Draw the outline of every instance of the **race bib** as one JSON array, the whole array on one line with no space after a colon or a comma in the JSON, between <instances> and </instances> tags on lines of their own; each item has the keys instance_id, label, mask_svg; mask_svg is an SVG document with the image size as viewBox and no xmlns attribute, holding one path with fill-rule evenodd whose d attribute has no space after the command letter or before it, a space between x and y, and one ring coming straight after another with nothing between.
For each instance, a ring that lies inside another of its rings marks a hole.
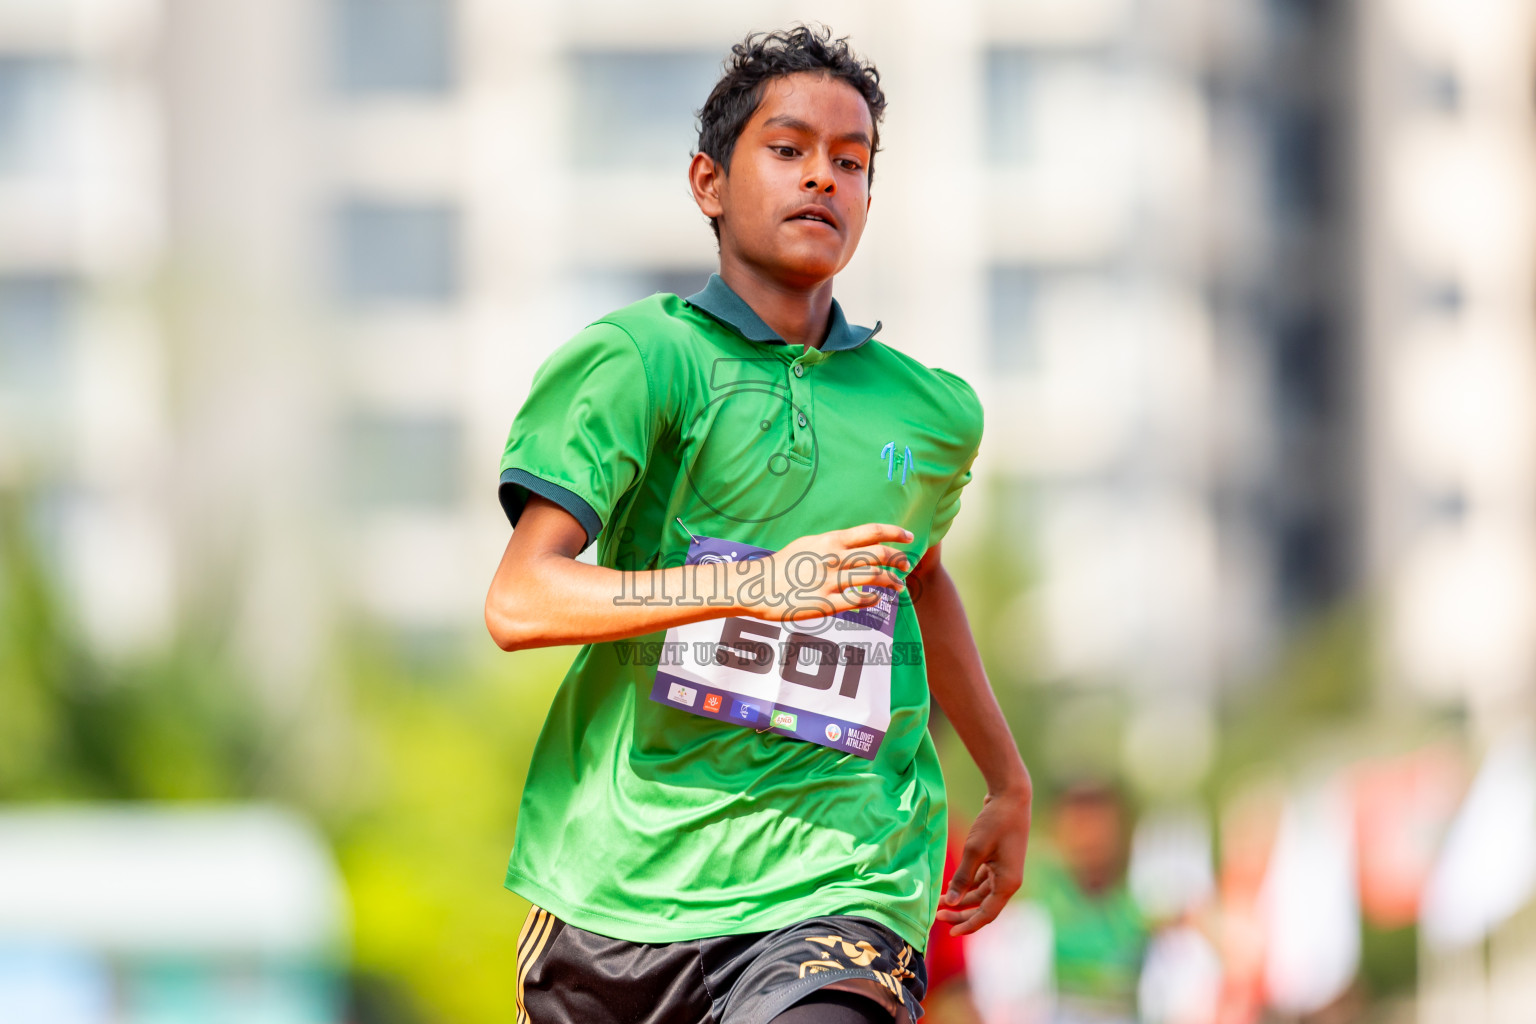
<instances>
[{"instance_id":1,"label":"race bib","mask_svg":"<svg viewBox=\"0 0 1536 1024\"><path fill-rule=\"evenodd\" d=\"M676 709L762 731L768 730L870 759L874 758L890 722L891 665L897 602L893 591L879 587L880 602L861 609L784 624L753 618L718 618L671 628L663 649L676 654L659 667L650 699ZM759 559L772 551L713 538L698 538L690 546L687 564L723 564L722 572L736 572L731 563Z\"/></svg>"}]
</instances>

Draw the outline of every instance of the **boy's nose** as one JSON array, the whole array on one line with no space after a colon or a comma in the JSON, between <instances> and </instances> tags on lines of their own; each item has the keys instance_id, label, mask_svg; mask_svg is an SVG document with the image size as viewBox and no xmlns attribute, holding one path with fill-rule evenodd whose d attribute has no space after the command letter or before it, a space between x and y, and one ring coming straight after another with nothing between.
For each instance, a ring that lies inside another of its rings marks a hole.
<instances>
[{"instance_id":1,"label":"boy's nose","mask_svg":"<svg viewBox=\"0 0 1536 1024\"><path fill-rule=\"evenodd\" d=\"M819 191L829 195L834 194L836 189L835 181L829 170L823 169L807 175L803 182L803 188L814 192Z\"/></svg>"}]
</instances>

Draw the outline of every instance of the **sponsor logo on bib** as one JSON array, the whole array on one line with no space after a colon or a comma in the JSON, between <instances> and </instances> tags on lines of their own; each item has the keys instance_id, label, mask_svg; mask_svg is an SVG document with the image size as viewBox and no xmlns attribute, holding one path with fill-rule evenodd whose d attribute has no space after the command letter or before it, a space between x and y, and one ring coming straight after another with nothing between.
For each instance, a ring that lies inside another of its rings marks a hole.
<instances>
[{"instance_id":1,"label":"sponsor logo on bib","mask_svg":"<svg viewBox=\"0 0 1536 1024\"><path fill-rule=\"evenodd\" d=\"M706 695L703 704L703 710L712 713L719 712L722 705L722 696L719 694L711 693Z\"/></svg>"},{"instance_id":2,"label":"sponsor logo on bib","mask_svg":"<svg viewBox=\"0 0 1536 1024\"><path fill-rule=\"evenodd\" d=\"M847 741L848 747L861 751L868 751L876 738L875 734L871 731L850 727L848 731Z\"/></svg>"},{"instance_id":3,"label":"sponsor logo on bib","mask_svg":"<svg viewBox=\"0 0 1536 1024\"><path fill-rule=\"evenodd\" d=\"M798 716L789 712L781 711L775 711L772 717L772 723L775 728L781 728L793 730L797 725Z\"/></svg>"},{"instance_id":4,"label":"sponsor logo on bib","mask_svg":"<svg viewBox=\"0 0 1536 1024\"><path fill-rule=\"evenodd\" d=\"M764 717L762 709L756 704L737 700L733 701L730 714L731 718L755 725L760 723Z\"/></svg>"},{"instance_id":5,"label":"sponsor logo on bib","mask_svg":"<svg viewBox=\"0 0 1536 1024\"><path fill-rule=\"evenodd\" d=\"M668 692L668 699L685 706L692 707L697 695L697 690L674 682Z\"/></svg>"},{"instance_id":6,"label":"sponsor logo on bib","mask_svg":"<svg viewBox=\"0 0 1536 1024\"><path fill-rule=\"evenodd\" d=\"M838 742L842 736L842 729L835 723L828 723L825 729L825 734L828 740L834 742Z\"/></svg>"}]
</instances>

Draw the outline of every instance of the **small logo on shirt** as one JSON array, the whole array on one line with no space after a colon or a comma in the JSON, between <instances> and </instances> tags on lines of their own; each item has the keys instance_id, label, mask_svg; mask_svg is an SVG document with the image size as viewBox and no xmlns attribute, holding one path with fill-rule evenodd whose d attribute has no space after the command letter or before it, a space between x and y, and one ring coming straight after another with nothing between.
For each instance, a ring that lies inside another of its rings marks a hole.
<instances>
[{"instance_id":1,"label":"small logo on shirt","mask_svg":"<svg viewBox=\"0 0 1536 1024\"><path fill-rule=\"evenodd\" d=\"M829 723L825 728L825 735L829 741L836 742L840 740L842 736L842 729L835 723Z\"/></svg>"},{"instance_id":2,"label":"small logo on shirt","mask_svg":"<svg viewBox=\"0 0 1536 1024\"><path fill-rule=\"evenodd\" d=\"M697 690L674 682L668 692L668 700L690 707L694 704L697 694Z\"/></svg>"},{"instance_id":3,"label":"small logo on shirt","mask_svg":"<svg viewBox=\"0 0 1536 1024\"><path fill-rule=\"evenodd\" d=\"M712 713L716 713L721 710L722 702L722 695L712 693L706 695L702 706L704 711Z\"/></svg>"},{"instance_id":4,"label":"small logo on shirt","mask_svg":"<svg viewBox=\"0 0 1536 1024\"><path fill-rule=\"evenodd\" d=\"M886 463L888 480L893 480L895 467L899 464L901 468L900 482L904 485L906 481L908 469L912 461L912 454L909 446L904 446L899 454L896 450L893 440L886 444L880 451L880 460Z\"/></svg>"}]
</instances>

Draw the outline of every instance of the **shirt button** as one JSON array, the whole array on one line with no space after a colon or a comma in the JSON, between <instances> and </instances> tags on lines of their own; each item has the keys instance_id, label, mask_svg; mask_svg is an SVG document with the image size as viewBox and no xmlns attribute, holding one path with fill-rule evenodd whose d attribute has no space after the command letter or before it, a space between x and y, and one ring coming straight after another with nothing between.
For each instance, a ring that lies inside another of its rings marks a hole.
<instances>
[{"instance_id":1,"label":"shirt button","mask_svg":"<svg viewBox=\"0 0 1536 1024\"><path fill-rule=\"evenodd\" d=\"M805 415L802 412L798 417L798 422L799 426L804 427L808 425L808 421Z\"/></svg>"},{"instance_id":2,"label":"shirt button","mask_svg":"<svg viewBox=\"0 0 1536 1024\"><path fill-rule=\"evenodd\" d=\"M793 373L798 378L803 376L804 370L802 364L795 364L793 368Z\"/></svg>"}]
</instances>

